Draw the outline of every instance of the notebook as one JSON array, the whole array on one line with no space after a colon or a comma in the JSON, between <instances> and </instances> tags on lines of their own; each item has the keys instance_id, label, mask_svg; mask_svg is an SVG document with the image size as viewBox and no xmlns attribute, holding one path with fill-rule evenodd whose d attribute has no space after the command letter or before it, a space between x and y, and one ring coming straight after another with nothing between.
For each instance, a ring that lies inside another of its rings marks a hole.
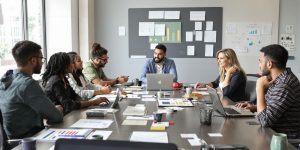
<instances>
[{"instance_id":1,"label":"notebook","mask_svg":"<svg viewBox=\"0 0 300 150\"><path fill-rule=\"evenodd\" d=\"M173 75L171 74L148 74L146 75L147 81L147 90L150 91L158 91L163 90L167 91L170 90L174 90L172 89L173 79Z\"/></svg>"},{"instance_id":2,"label":"notebook","mask_svg":"<svg viewBox=\"0 0 300 150\"><path fill-rule=\"evenodd\" d=\"M224 107L218 94L216 91L216 89L208 87L208 92L210 95L211 99L213 102L213 106L214 110L216 110L222 115L226 117L249 117L254 116L256 115L249 110L241 109L237 108L234 106Z\"/></svg>"}]
</instances>

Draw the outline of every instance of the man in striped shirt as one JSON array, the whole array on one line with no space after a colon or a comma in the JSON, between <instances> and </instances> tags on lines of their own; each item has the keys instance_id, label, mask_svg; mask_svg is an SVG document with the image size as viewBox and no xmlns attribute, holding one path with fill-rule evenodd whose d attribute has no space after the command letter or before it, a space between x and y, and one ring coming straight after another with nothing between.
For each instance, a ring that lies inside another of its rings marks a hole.
<instances>
[{"instance_id":1,"label":"man in striped shirt","mask_svg":"<svg viewBox=\"0 0 300 150\"><path fill-rule=\"evenodd\" d=\"M270 46L263 47L260 51L259 66L262 73L262 77L258 79L256 84L257 102L257 118L260 123L263 127L270 127L277 132L287 133L289 137L296 137L300 138L300 83L296 76L293 73L290 68L286 68L286 65L288 57L288 51L283 47L279 45L268 45Z\"/></svg>"}]
</instances>

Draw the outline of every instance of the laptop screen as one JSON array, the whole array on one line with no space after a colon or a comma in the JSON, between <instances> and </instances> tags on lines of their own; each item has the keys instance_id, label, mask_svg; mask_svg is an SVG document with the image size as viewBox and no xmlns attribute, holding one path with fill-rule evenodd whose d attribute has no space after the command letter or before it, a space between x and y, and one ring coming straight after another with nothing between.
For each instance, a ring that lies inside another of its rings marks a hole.
<instances>
[{"instance_id":1,"label":"laptop screen","mask_svg":"<svg viewBox=\"0 0 300 150\"><path fill-rule=\"evenodd\" d=\"M216 89L210 87L206 88L208 89L208 93L210 94L211 99L213 103L213 109L218 111L218 112L222 114L220 115L226 116L226 113L223 106L222 101L221 103L220 98L216 91Z\"/></svg>"},{"instance_id":2,"label":"laptop screen","mask_svg":"<svg viewBox=\"0 0 300 150\"><path fill-rule=\"evenodd\" d=\"M152 90L156 91L163 90L172 90L173 79L173 75L171 74L148 74L146 75L147 81L147 88L148 92L150 89L150 91Z\"/></svg>"}]
</instances>

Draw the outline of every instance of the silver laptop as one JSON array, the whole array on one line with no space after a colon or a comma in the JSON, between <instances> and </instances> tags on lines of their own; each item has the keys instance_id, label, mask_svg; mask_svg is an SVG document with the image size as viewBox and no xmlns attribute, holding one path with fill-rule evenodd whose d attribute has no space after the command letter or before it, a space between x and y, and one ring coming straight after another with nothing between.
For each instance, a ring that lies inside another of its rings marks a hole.
<instances>
[{"instance_id":1,"label":"silver laptop","mask_svg":"<svg viewBox=\"0 0 300 150\"><path fill-rule=\"evenodd\" d=\"M116 97L114 102L110 102L109 104L105 105L91 106L88 108L98 108L105 109L114 108L118 108L119 101L122 99L122 88L117 88L116 93L117 96Z\"/></svg>"},{"instance_id":2,"label":"silver laptop","mask_svg":"<svg viewBox=\"0 0 300 150\"><path fill-rule=\"evenodd\" d=\"M236 108L236 107L232 105L228 107L224 107L221 100L219 95L216 90L216 89L208 87L208 92L210 95L211 99L213 102L213 106L214 110L216 110L222 115L226 117L252 117L256 115L249 110L242 109Z\"/></svg>"},{"instance_id":3,"label":"silver laptop","mask_svg":"<svg viewBox=\"0 0 300 150\"><path fill-rule=\"evenodd\" d=\"M147 82L147 90L150 91L157 91L161 90L165 91L172 90L173 79L173 75L171 74L146 74Z\"/></svg>"}]
</instances>

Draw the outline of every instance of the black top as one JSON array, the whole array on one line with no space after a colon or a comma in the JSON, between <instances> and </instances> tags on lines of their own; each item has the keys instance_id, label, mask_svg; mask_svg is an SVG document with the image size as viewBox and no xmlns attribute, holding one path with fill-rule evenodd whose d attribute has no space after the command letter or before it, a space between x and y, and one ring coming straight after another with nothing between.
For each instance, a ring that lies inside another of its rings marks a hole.
<instances>
[{"instance_id":1,"label":"black top","mask_svg":"<svg viewBox=\"0 0 300 150\"><path fill-rule=\"evenodd\" d=\"M80 107L80 101L82 98L77 94L75 92L69 84L68 80L64 77L65 82L67 83L65 88L65 86L64 81L57 75L53 75L55 76L51 76L47 82L45 88L45 92L46 94L51 100L55 105L62 105L62 106L64 110L64 114L66 114L73 110L81 108Z\"/></svg>"},{"instance_id":2,"label":"black top","mask_svg":"<svg viewBox=\"0 0 300 150\"><path fill-rule=\"evenodd\" d=\"M223 90L223 95L228 97L229 98L233 101L235 102L240 101L244 101L246 98L245 92L246 84L246 77L243 73L239 71L240 72L236 71L238 72L233 73L229 84L227 86L223 87L222 92ZM216 80L212 82L213 88L217 88L219 86L220 80L220 76L218 76Z\"/></svg>"}]
</instances>

